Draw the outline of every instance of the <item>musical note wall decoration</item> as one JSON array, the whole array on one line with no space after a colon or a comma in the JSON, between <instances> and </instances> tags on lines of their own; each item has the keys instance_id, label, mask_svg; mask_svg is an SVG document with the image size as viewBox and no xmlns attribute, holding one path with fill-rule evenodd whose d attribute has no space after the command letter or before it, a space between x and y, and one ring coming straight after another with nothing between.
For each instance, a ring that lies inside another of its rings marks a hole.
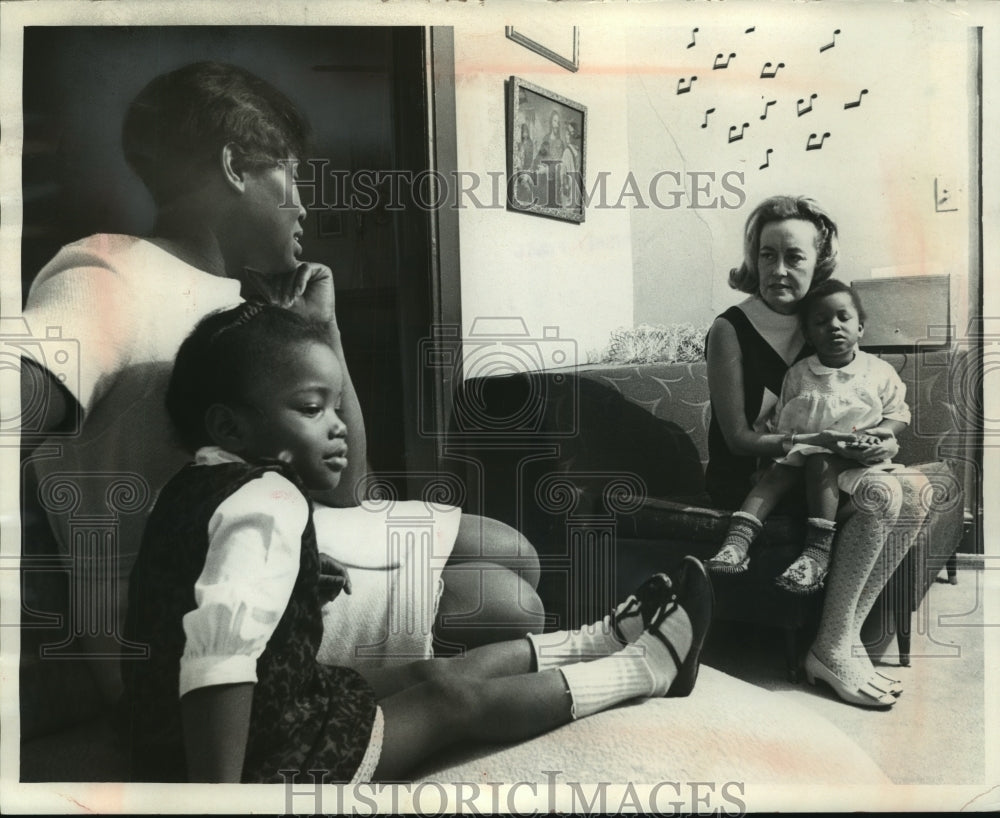
<instances>
[{"instance_id":1,"label":"musical note wall decoration","mask_svg":"<svg viewBox=\"0 0 1000 818\"><path fill-rule=\"evenodd\" d=\"M806 151L814 150L818 150L822 148L825 141L831 135L829 132L825 132L820 139L816 133L811 134L807 142Z\"/></svg>"},{"instance_id":2,"label":"musical note wall decoration","mask_svg":"<svg viewBox=\"0 0 1000 818\"><path fill-rule=\"evenodd\" d=\"M750 59L723 39L716 44L719 33L703 26L689 29L686 50L701 46L702 52L692 52L678 72L692 71L677 79L676 95L689 94L699 78L698 108L702 113L699 131L728 129L727 139L732 161L739 161L762 172L770 169L774 155L792 147L810 152L823 150L835 129L840 104L845 109L860 107L869 88L859 88L857 99L820 99L824 93L808 91L810 84L816 89L830 71L851 71L851 57L841 41L842 29L825 29L831 36L812 36L797 46L799 54L830 53L819 62L795 60L793 52L776 53L757 71L756 55ZM787 128L793 101L796 119L813 113L814 128L790 134ZM955 196L939 184L935 190L935 205L940 209L953 207ZM744 106L758 104L759 132L746 133L752 122ZM842 135L828 150L837 154L854 146L841 143ZM717 49L709 72L704 52L713 54L712 48ZM789 170L787 161L777 162L775 173ZM776 79L780 74L783 80L768 86L755 84ZM757 32L757 25L743 28L745 36ZM739 102L742 109L727 108L727 102ZM721 75L714 72L727 69L731 75ZM798 141L807 133L808 137L804 146ZM737 86L725 80L737 79ZM778 60L779 56L791 61Z\"/></svg>"},{"instance_id":3,"label":"musical note wall decoration","mask_svg":"<svg viewBox=\"0 0 1000 818\"><path fill-rule=\"evenodd\" d=\"M728 141L731 143L743 139L744 130L749 127L749 123L743 123L737 135L734 135L737 129L736 125L731 126L729 130L729 136Z\"/></svg>"},{"instance_id":4,"label":"musical note wall decoration","mask_svg":"<svg viewBox=\"0 0 1000 818\"><path fill-rule=\"evenodd\" d=\"M811 112L813 108L813 101L818 97L817 93L810 94L808 106L804 107L805 99L799 99L797 103L797 115L800 117L805 114Z\"/></svg>"},{"instance_id":5,"label":"musical note wall decoration","mask_svg":"<svg viewBox=\"0 0 1000 818\"><path fill-rule=\"evenodd\" d=\"M861 105L861 102L864 95L868 94L868 89L862 89L857 100L857 101L847 103L843 106L845 110L858 107Z\"/></svg>"},{"instance_id":6,"label":"musical note wall decoration","mask_svg":"<svg viewBox=\"0 0 1000 818\"><path fill-rule=\"evenodd\" d=\"M693 82L697 80L697 76L692 76L687 80L681 78L678 80L677 95L690 92Z\"/></svg>"}]
</instances>

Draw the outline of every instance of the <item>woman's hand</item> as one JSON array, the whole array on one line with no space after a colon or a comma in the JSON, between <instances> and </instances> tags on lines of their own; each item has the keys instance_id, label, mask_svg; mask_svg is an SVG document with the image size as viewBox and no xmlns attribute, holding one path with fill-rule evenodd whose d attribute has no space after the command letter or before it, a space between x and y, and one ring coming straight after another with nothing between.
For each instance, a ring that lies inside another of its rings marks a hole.
<instances>
[{"instance_id":1,"label":"woman's hand","mask_svg":"<svg viewBox=\"0 0 1000 818\"><path fill-rule=\"evenodd\" d=\"M869 466L894 458L899 452L899 444L896 440L895 430L880 424L869 429L863 429L857 433L857 443L839 450L841 455Z\"/></svg>"},{"instance_id":2,"label":"woman's hand","mask_svg":"<svg viewBox=\"0 0 1000 818\"><path fill-rule=\"evenodd\" d=\"M266 275L250 268L244 269L243 296L247 298L255 297L292 310L304 316L330 324L335 323L335 292L333 275L330 267L314 262L302 262L290 273L275 275Z\"/></svg>"},{"instance_id":3,"label":"woman's hand","mask_svg":"<svg viewBox=\"0 0 1000 818\"><path fill-rule=\"evenodd\" d=\"M336 321L335 307L335 290L332 270L325 265L313 262L301 262L291 278L287 291L287 307L307 317L330 324Z\"/></svg>"},{"instance_id":4,"label":"woman's hand","mask_svg":"<svg viewBox=\"0 0 1000 818\"><path fill-rule=\"evenodd\" d=\"M849 460L853 460L866 465L873 465L891 459L899 453L899 447L894 436L867 445L863 442L859 444L838 443L836 449L837 453Z\"/></svg>"},{"instance_id":5,"label":"woman's hand","mask_svg":"<svg viewBox=\"0 0 1000 818\"><path fill-rule=\"evenodd\" d=\"M320 553L320 560L319 593L323 604L334 600L342 590L350 596L352 589L348 569L338 561L324 553Z\"/></svg>"}]
</instances>

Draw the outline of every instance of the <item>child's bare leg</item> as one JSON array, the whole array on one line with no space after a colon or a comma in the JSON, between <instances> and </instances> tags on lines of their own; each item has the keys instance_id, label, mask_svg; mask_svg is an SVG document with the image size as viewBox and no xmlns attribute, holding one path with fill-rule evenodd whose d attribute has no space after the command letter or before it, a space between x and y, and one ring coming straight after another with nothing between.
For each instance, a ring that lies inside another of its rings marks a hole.
<instances>
[{"instance_id":1,"label":"child's bare leg","mask_svg":"<svg viewBox=\"0 0 1000 818\"><path fill-rule=\"evenodd\" d=\"M460 677L467 678L486 678L528 674L535 671L535 659L531 644L526 638L490 644L468 651L465 655L451 658L437 658L416 661L405 664L359 670L374 690L377 699L384 699L409 688L428 682Z\"/></svg>"},{"instance_id":2,"label":"child's bare leg","mask_svg":"<svg viewBox=\"0 0 1000 818\"><path fill-rule=\"evenodd\" d=\"M740 510L733 513L724 541L719 551L706 563L706 567L713 572L732 574L745 572L749 565L749 548L760 532L766 519L779 501L795 484L800 469L775 462L764 473L749 493Z\"/></svg>"},{"instance_id":3,"label":"child's bare leg","mask_svg":"<svg viewBox=\"0 0 1000 818\"><path fill-rule=\"evenodd\" d=\"M751 514L761 521L766 520L781 498L793 488L800 478L801 469L781 463L773 463L769 468L765 470L761 477L751 490L741 507L741 511Z\"/></svg>"},{"instance_id":4,"label":"child's bare leg","mask_svg":"<svg viewBox=\"0 0 1000 818\"><path fill-rule=\"evenodd\" d=\"M835 454L815 454L808 457L804 469L806 484L808 514L806 537L802 554L775 580L779 587L794 593L811 593L822 587L828 570L833 542L836 531L835 520L839 503L838 475L849 463Z\"/></svg>"},{"instance_id":5,"label":"child's bare leg","mask_svg":"<svg viewBox=\"0 0 1000 818\"><path fill-rule=\"evenodd\" d=\"M385 728L381 756L373 777L377 781L399 780L441 748L461 742L514 741L549 731L571 720L571 702L564 679L557 670L475 682L464 674L445 676L404 690L379 702L385 716Z\"/></svg>"},{"instance_id":6,"label":"child's bare leg","mask_svg":"<svg viewBox=\"0 0 1000 818\"><path fill-rule=\"evenodd\" d=\"M806 484L807 506L810 518L817 518L833 522L836 518L840 500L838 481L839 474L850 465L856 465L834 454L816 454L808 457L804 468Z\"/></svg>"}]
</instances>

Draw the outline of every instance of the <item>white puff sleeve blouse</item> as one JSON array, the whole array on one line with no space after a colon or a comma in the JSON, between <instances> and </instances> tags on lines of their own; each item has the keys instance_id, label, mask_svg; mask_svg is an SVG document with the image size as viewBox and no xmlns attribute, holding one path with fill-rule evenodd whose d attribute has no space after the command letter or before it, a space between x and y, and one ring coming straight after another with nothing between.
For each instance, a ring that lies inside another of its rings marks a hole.
<instances>
[{"instance_id":1,"label":"white puff sleeve blouse","mask_svg":"<svg viewBox=\"0 0 1000 818\"><path fill-rule=\"evenodd\" d=\"M257 681L256 663L286 609L298 574L302 534L308 521L308 501L292 483L276 472L268 472L242 486L218 507L208 523L209 544L204 567L195 585L196 608L182 618L187 641L180 665L180 696L199 687ZM222 459L236 459L221 451ZM203 449L198 462L206 462Z\"/></svg>"}]
</instances>

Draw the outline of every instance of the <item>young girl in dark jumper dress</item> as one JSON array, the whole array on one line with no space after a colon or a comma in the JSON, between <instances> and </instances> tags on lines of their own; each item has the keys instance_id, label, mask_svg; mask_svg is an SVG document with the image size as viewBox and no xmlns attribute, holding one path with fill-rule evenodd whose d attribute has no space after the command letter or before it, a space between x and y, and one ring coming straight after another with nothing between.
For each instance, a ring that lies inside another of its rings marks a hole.
<instances>
[{"instance_id":1,"label":"young girl in dark jumper dress","mask_svg":"<svg viewBox=\"0 0 1000 818\"><path fill-rule=\"evenodd\" d=\"M126 637L150 645L148 659L122 662L134 773L136 780L281 782L283 771L326 770L325 781L398 780L435 750L457 741L511 741L527 738L635 697L687 695L693 687L712 608L711 586L701 564L689 557L673 574L656 574L595 627L479 647L458 658L429 660L365 672L317 664L315 657L322 633L321 607L351 588L345 569L317 551L307 492L334 488L347 463L346 428L338 416L343 378L326 326L280 307L248 304L206 317L180 348L168 392L167 407L180 438L197 457L168 483L157 500L130 583Z\"/></svg>"}]
</instances>

